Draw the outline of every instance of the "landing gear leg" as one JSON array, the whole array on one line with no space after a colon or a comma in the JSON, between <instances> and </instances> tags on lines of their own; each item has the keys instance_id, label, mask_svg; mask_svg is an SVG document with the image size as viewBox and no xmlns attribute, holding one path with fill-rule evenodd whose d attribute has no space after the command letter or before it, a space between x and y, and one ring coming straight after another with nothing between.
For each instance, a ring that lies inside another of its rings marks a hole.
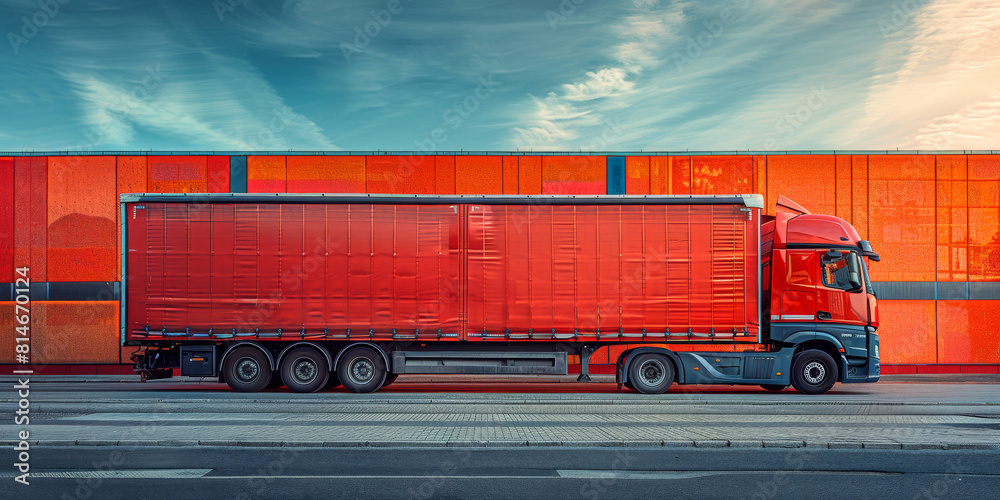
<instances>
[{"instance_id":1,"label":"landing gear leg","mask_svg":"<svg viewBox=\"0 0 1000 500\"><path fill-rule=\"evenodd\" d=\"M578 382L590 382L592 381L589 375L589 360L591 356L595 351L597 347L585 345L580 348L581 372L577 379Z\"/></svg>"}]
</instances>

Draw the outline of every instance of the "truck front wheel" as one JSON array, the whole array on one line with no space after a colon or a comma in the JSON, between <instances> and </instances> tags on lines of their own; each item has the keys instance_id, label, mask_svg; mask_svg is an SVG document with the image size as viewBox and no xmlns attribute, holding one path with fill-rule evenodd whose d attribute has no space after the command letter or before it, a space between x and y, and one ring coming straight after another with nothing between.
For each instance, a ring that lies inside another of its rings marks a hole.
<instances>
[{"instance_id":1,"label":"truck front wheel","mask_svg":"<svg viewBox=\"0 0 1000 500\"><path fill-rule=\"evenodd\" d=\"M836 382L838 378L838 367L833 358L827 353L821 350L811 349L797 354L792 361L791 382L795 389L804 394L820 394L828 391Z\"/></svg>"},{"instance_id":2,"label":"truck front wheel","mask_svg":"<svg viewBox=\"0 0 1000 500\"><path fill-rule=\"evenodd\" d=\"M225 380L232 389L239 392L257 392L267 387L271 380L272 373L268 359L263 352L254 347L239 347L227 356L223 367Z\"/></svg>"},{"instance_id":3,"label":"truck front wheel","mask_svg":"<svg viewBox=\"0 0 1000 500\"><path fill-rule=\"evenodd\" d=\"M659 394L664 392L674 383L674 368L672 362L662 355L658 354L641 354L634 359L629 368L629 375L628 380L634 389L644 394Z\"/></svg>"},{"instance_id":4,"label":"truck front wheel","mask_svg":"<svg viewBox=\"0 0 1000 500\"><path fill-rule=\"evenodd\" d=\"M355 393L372 393L382 387L386 378L386 368L381 355L373 349L365 347L357 347L348 351L338 363L337 372L342 385L348 390Z\"/></svg>"},{"instance_id":5,"label":"truck front wheel","mask_svg":"<svg viewBox=\"0 0 1000 500\"><path fill-rule=\"evenodd\" d=\"M316 350L308 347L299 347L286 354L281 362L280 373L285 386L294 392L303 393L311 393L323 388L327 382L330 372L324 356Z\"/></svg>"}]
</instances>

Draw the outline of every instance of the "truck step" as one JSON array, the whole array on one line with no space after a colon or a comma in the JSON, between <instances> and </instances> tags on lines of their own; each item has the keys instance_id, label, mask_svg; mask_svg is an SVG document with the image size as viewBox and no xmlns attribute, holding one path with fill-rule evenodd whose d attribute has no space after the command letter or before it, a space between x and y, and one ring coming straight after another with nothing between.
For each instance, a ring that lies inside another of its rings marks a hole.
<instances>
[{"instance_id":1,"label":"truck step","mask_svg":"<svg viewBox=\"0 0 1000 500\"><path fill-rule=\"evenodd\" d=\"M564 375L568 373L567 353L563 352L455 352L451 351L429 352L397 351L391 353L393 373L403 374L543 374Z\"/></svg>"}]
</instances>

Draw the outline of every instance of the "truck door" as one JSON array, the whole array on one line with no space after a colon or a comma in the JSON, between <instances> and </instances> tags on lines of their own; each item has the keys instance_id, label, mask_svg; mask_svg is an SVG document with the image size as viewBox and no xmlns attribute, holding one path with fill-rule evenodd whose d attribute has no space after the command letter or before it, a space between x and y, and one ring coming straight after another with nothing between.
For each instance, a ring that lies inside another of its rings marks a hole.
<instances>
[{"instance_id":1,"label":"truck door","mask_svg":"<svg viewBox=\"0 0 1000 500\"><path fill-rule=\"evenodd\" d=\"M772 301L771 320L783 322L814 322L816 318L816 255L814 250L796 250L776 250L772 257ZM780 303L776 303L778 298L776 294L780 291Z\"/></svg>"},{"instance_id":2,"label":"truck door","mask_svg":"<svg viewBox=\"0 0 1000 500\"><path fill-rule=\"evenodd\" d=\"M820 268L820 279L817 288L817 321L849 325L865 326L869 324L868 312L868 298L864 286L858 253L848 250L817 250L816 253Z\"/></svg>"}]
</instances>

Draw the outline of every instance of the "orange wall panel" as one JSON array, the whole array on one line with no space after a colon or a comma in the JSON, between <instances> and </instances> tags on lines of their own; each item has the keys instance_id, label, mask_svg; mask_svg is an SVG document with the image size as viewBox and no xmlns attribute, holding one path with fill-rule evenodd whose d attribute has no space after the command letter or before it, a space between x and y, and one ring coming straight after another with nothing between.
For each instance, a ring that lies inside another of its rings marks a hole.
<instances>
[{"instance_id":1,"label":"orange wall panel","mask_svg":"<svg viewBox=\"0 0 1000 500\"><path fill-rule=\"evenodd\" d=\"M1000 325L1000 300L971 300L969 301L939 301L937 315L937 336L939 357L937 363L1000 363L1000 342L997 342L996 325Z\"/></svg>"},{"instance_id":2,"label":"orange wall panel","mask_svg":"<svg viewBox=\"0 0 1000 500\"><path fill-rule=\"evenodd\" d=\"M666 156L650 156L648 169L649 181L649 194L656 195L660 195L673 194L671 179L672 163L678 158Z\"/></svg>"},{"instance_id":3,"label":"orange wall panel","mask_svg":"<svg viewBox=\"0 0 1000 500\"><path fill-rule=\"evenodd\" d=\"M47 257L47 280L52 281L114 281L118 274L117 269L119 254L117 218L118 208L116 158L112 156L50 157L48 172Z\"/></svg>"},{"instance_id":4,"label":"orange wall panel","mask_svg":"<svg viewBox=\"0 0 1000 500\"><path fill-rule=\"evenodd\" d=\"M851 155L852 181L852 205L853 219L852 224L863 239L869 239L868 228L869 213L868 176L868 155Z\"/></svg>"},{"instance_id":5,"label":"orange wall panel","mask_svg":"<svg viewBox=\"0 0 1000 500\"><path fill-rule=\"evenodd\" d=\"M148 177L146 156L116 156L117 185L116 195L127 193L144 193L148 191L147 186ZM121 259L120 252L116 250L120 244L121 229L120 224L120 213L116 204L115 211L115 245L116 249L115 256L115 279L120 280Z\"/></svg>"},{"instance_id":6,"label":"orange wall panel","mask_svg":"<svg viewBox=\"0 0 1000 500\"><path fill-rule=\"evenodd\" d=\"M935 300L878 300L880 323L878 330L880 343L880 355L882 364L917 363L937 363Z\"/></svg>"},{"instance_id":7,"label":"orange wall panel","mask_svg":"<svg viewBox=\"0 0 1000 500\"><path fill-rule=\"evenodd\" d=\"M460 155L455 157L456 165L456 194L503 194L503 160L501 156L466 156Z\"/></svg>"},{"instance_id":8,"label":"orange wall panel","mask_svg":"<svg viewBox=\"0 0 1000 500\"><path fill-rule=\"evenodd\" d=\"M768 198L773 206L779 194L786 196L804 207L812 213L833 215L837 208L836 160L833 155L773 155L768 160ZM775 208L769 206L771 214Z\"/></svg>"},{"instance_id":9,"label":"orange wall panel","mask_svg":"<svg viewBox=\"0 0 1000 500\"><path fill-rule=\"evenodd\" d=\"M522 156L518 158L519 172L519 194L526 195L542 194L542 158L539 156Z\"/></svg>"},{"instance_id":10,"label":"orange wall panel","mask_svg":"<svg viewBox=\"0 0 1000 500\"><path fill-rule=\"evenodd\" d=\"M14 240L14 160L10 157L0 157L0 283L8 283L13 282Z\"/></svg>"},{"instance_id":11,"label":"orange wall panel","mask_svg":"<svg viewBox=\"0 0 1000 500\"><path fill-rule=\"evenodd\" d=\"M968 155L968 169L969 273L970 281L1000 281L1000 155Z\"/></svg>"},{"instance_id":12,"label":"orange wall panel","mask_svg":"<svg viewBox=\"0 0 1000 500\"><path fill-rule=\"evenodd\" d=\"M836 182L835 197L836 209L835 213L830 213L853 224L853 198L851 157L848 155L835 155L835 162L836 168L835 176Z\"/></svg>"},{"instance_id":13,"label":"orange wall panel","mask_svg":"<svg viewBox=\"0 0 1000 500\"><path fill-rule=\"evenodd\" d=\"M366 193L366 156L305 156L293 155L286 158L286 188L288 193Z\"/></svg>"},{"instance_id":14,"label":"orange wall panel","mask_svg":"<svg viewBox=\"0 0 1000 500\"><path fill-rule=\"evenodd\" d=\"M767 156L754 156L754 175L755 183L753 193L761 194L764 198L764 213L771 213L766 210L774 203L767 197Z\"/></svg>"},{"instance_id":15,"label":"orange wall panel","mask_svg":"<svg viewBox=\"0 0 1000 500\"><path fill-rule=\"evenodd\" d=\"M0 363L14 363L15 327L14 310L15 302L0 302Z\"/></svg>"},{"instance_id":16,"label":"orange wall panel","mask_svg":"<svg viewBox=\"0 0 1000 500\"><path fill-rule=\"evenodd\" d=\"M667 169L666 173L668 194L694 194L693 188L692 167L692 158L688 156L683 156L679 157L668 157ZM651 163L651 171L653 166Z\"/></svg>"},{"instance_id":17,"label":"orange wall panel","mask_svg":"<svg viewBox=\"0 0 1000 500\"><path fill-rule=\"evenodd\" d=\"M434 156L373 155L366 157L366 184L368 193L430 194L434 194L436 190L436 162Z\"/></svg>"},{"instance_id":18,"label":"orange wall panel","mask_svg":"<svg viewBox=\"0 0 1000 500\"><path fill-rule=\"evenodd\" d=\"M208 184L208 159L204 156L181 156L149 156L148 161L148 187L150 192L161 193L202 193L207 192Z\"/></svg>"},{"instance_id":19,"label":"orange wall panel","mask_svg":"<svg viewBox=\"0 0 1000 500\"><path fill-rule=\"evenodd\" d=\"M565 195L574 194L607 194L607 184L606 177L607 171L606 156L542 156L542 193L547 194Z\"/></svg>"},{"instance_id":20,"label":"orange wall panel","mask_svg":"<svg viewBox=\"0 0 1000 500\"><path fill-rule=\"evenodd\" d=\"M968 277L968 246L969 224L967 165L966 155L938 155L936 163L936 276L938 281L966 281Z\"/></svg>"},{"instance_id":21,"label":"orange wall panel","mask_svg":"<svg viewBox=\"0 0 1000 500\"><path fill-rule=\"evenodd\" d=\"M456 173L455 160L455 156L435 156L435 194L456 194L456 181L455 177Z\"/></svg>"},{"instance_id":22,"label":"orange wall panel","mask_svg":"<svg viewBox=\"0 0 1000 500\"><path fill-rule=\"evenodd\" d=\"M247 191L251 193L287 193L286 156L247 156Z\"/></svg>"},{"instance_id":23,"label":"orange wall panel","mask_svg":"<svg viewBox=\"0 0 1000 500\"><path fill-rule=\"evenodd\" d=\"M882 257L882 261L871 267L872 280L891 281L933 281L935 277L936 256L935 159L933 155L871 155L868 162L869 220L869 238L873 246Z\"/></svg>"},{"instance_id":24,"label":"orange wall panel","mask_svg":"<svg viewBox=\"0 0 1000 500\"><path fill-rule=\"evenodd\" d=\"M691 156L691 163L692 187L691 194L736 194L751 193L754 186L753 179L753 157L744 155L738 156Z\"/></svg>"},{"instance_id":25,"label":"orange wall panel","mask_svg":"<svg viewBox=\"0 0 1000 500\"><path fill-rule=\"evenodd\" d=\"M53 302L37 301L32 303L32 363L119 363L120 355L118 321L118 303L113 301L91 302L65 301Z\"/></svg>"},{"instance_id":26,"label":"orange wall panel","mask_svg":"<svg viewBox=\"0 0 1000 500\"><path fill-rule=\"evenodd\" d=\"M502 157L503 179L502 193L508 195L517 195L519 182L518 175L518 164L519 158L516 156L508 155Z\"/></svg>"},{"instance_id":27,"label":"orange wall panel","mask_svg":"<svg viewBox=\"0 0 1000 500\"><path fill-rule=\"evenodd\" d=\"M642 195L651 194L650 187L650 157L644 156L626 156L626 194L633 195Z\"/></svg>"}]
</instances>

